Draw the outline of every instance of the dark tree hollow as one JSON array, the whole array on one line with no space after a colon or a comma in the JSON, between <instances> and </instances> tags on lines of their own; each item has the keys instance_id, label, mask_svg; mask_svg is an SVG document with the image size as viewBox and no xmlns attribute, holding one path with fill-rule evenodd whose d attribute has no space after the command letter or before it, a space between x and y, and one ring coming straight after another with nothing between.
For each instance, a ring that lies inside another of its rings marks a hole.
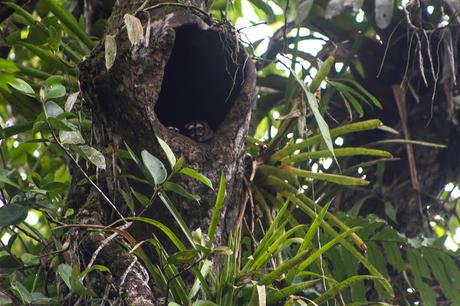
<instances>
[{"instance_id":1,"label":"dark tree hollow","mask_svg":"<svg viewBox=\"0 0 460 306\"><path fill-rule=\"evenodd\" d=\"M189 121L200 120L207 122L215 132L216 131L234 104L235 100L240 92L244 79L244 57L242 52L238 52L234 41L229 41L223 34L213 30L203 30L194 25L185 25L175 29L175 37L174 46L165 69L160 93L155 109L158 118L163 125L175 127L181 130Z\"/></svg>"}]
</instances>

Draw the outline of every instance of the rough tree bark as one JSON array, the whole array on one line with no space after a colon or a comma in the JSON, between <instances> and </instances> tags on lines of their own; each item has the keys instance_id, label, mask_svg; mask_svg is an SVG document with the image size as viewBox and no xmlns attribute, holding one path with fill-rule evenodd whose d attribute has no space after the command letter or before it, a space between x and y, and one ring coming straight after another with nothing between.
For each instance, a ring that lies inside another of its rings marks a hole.
<instances>
[{"instance_id":1,"label":"rough tree bark","mask_svg":"<svg viewBox=\"0 0 460 306\"><path fill-rule=\"evenodd\" d=\"M117 1L108 22L108 34L115 36L117 48L116 61L108 72L105 66L104 47L103 41L80 66L80 81L87 111L91 113L93 121L92 144L105 153L107 164L107 176L97 181L99 187L123 214L129 212L118 190L130 192L125 174L138 172L134 163L116 158L114 152L126 143L138 154L144 149L163 160L168 165L156 137L160 137L167 142L177 156L183 155L187 166L205 174L217 187L222 170L225 175L227 190L219 227L216 234L217 243L225 243L226 235L234 224L242 191L244 145L249 123L251 107L255 91L255 67L238 42L237 34L229 24L216 22L202 10L203 3L199 1L173 4L150 4L139 11L143 1ZM160 300L153 289L155 285L149 282L146 270L136 258L115 242L108 232L85 232L78 228L75 236L75 245L79 244L80 265L85 269L91 258L111 269L111 277L100 274L88 282L94 291L121 304L136 305L157 305ZM73 182L69 196L69 205L78 211L78 221L82 223L106 225L119 217L114 210L95 188L76 185L82 175L73 170ZM191 229L207 229L215 200L216 192L186 177L176 176L175 181L202 199L199 204L174 197L174 204ZM199 120L207 122L214 131L214 137L206 143L199 143L169 128L170 126L182 128L188 121ZM142 22L145 34L139 43L132 46L123 23L124 14L136 15ZM160 221L180 233L172 217L162 204L154 202L146 215ZM125 225L138 241L151 237L152 228ZM145 186L130 181L129 185L149 196L149 189Z\"/></svg>"}]
</instances>

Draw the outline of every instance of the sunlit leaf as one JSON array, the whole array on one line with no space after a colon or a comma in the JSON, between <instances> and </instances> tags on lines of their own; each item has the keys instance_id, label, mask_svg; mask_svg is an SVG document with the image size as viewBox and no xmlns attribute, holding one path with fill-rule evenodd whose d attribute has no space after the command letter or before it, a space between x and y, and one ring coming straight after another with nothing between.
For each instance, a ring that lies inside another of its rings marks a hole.
<instances>
[{"instance_id":1,"label":"sunlit leaf","mask_svg":"<svg viewBox=\"0 0 460 306\"><path fill-rule=\"evenodd\" d=\"M2 58L0 58L0 71L3 73L13 73L19 70L19 69L13 61Z\"/></svg>"},{"instance_id":2,"label":"sunlit leaf","mask_svg":"<svg viewBox=\"0 0 460 306\"><path fill-rule=\"evenodd\" d=\"M161 184L166 180L167 176L167 171L163 163L157 158L147 151L143 150L141 153L142 160L145 166L154 180L155 184L157 185Z\"/></svg>"},{"instance_id":3,"label":"sunlit leaf","mask_svg":"<svg viewBox=\"0 0 460 306\"><path fill-rule=\"evenodd\" d=\"M24 94L33 97L35 97L35 92L31 86L25 81L21 79L17 78L13 81L9 81L8 84L15 89Z\"/></svg>"},{"instance_id":4,"label":"sunlit leaf","mask_svg":"<svg viewBox=\"0 0 460 306\"><path fill-rule=\"evenodd\" d=\"M199 181L213 190L212 181L202 174L191 168L184 168L179 171L182 174L186 175L195 179Z\"/></svg>"}]
</instances>

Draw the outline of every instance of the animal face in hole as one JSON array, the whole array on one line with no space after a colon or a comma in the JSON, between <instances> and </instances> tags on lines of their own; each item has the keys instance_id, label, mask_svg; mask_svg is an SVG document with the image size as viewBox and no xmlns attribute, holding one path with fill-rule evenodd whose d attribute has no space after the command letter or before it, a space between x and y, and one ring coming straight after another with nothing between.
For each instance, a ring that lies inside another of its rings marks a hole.
<instances>
[{"instance_id":1,"label":"animal face in hole","mask_svg":"<svg viewBox=\"0 0 460 306\"><path fill-rule=\"evenodd\" d=\"M204 121L198 120L194 120L184 125L183 134L188 137L191 138L196 141L201 143L210 140L213 136L213 131L208 123Z\"/></svg>"}]
</instances>

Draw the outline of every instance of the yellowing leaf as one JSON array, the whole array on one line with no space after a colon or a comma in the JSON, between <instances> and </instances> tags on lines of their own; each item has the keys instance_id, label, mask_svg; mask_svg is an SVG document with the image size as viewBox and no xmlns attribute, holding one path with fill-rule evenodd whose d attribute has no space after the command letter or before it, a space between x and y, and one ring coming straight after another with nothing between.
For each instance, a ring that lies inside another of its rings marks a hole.
<instances>
[{"instance_id":1,"label":"yellowing leaf","mask_svg":"<svg viewBox=\"0 0 460 306\"><path fill-rule=\"evenodd\" d=\"M117 47L116 42L114 36L110 35L106 35L105 42L105 65L107 70L111 70L110 69L113 65L115 60L117 51Z\"/></svg>"},{"instance_id":2,"label":"yellowing leaf","mask_svg":"<svg viewBox=\"0 0 460 306\"><path fill-rule=\"evenodd\" d=\"M128 37L130 41L133 45L138 43L141 39L143 36L143 28L141 22L138 18L134 16L129 14L125 14L124 16L124 20L126 27L128 35Z\"/></svg>"}]
</instances>

